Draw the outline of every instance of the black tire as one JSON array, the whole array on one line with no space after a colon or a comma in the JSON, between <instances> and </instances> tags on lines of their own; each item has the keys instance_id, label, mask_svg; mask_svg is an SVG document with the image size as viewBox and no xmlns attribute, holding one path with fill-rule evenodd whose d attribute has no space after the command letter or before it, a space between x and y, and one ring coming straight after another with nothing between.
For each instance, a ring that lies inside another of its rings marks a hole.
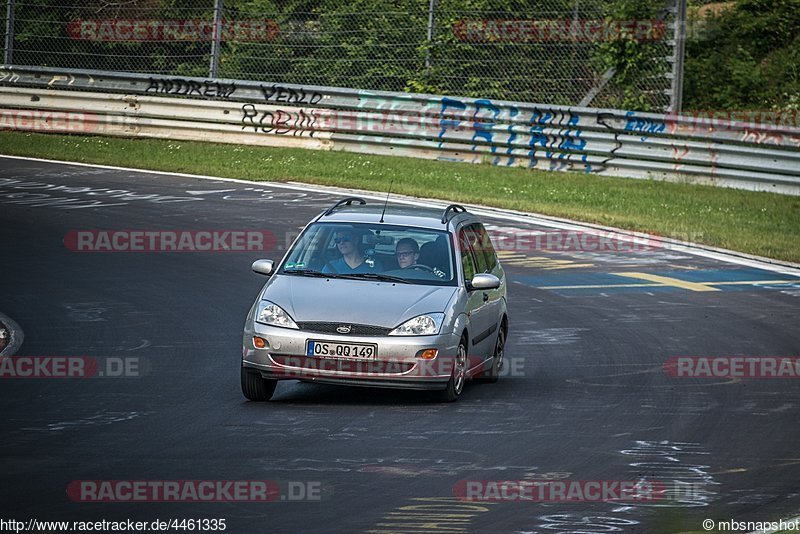
<instances>
[{"instance_id":1,"label":"black tire","mask_svg":"<svg viewBox=\"0 0 800 534\"><path fill-rule=\"evenodd\" d=\"M492 359L492 363L490 369L482 373L480 377L476 378L476 381L487 383L496 383L499 379L500 373L502 369L504 360L504 351L506 334L504 324L501 324L498 334Z\"/></svg>"},{"instance_id":2,"label":"black tire","mask_svg":"<svg viewBox=\"0 0 800 534\"><path fill-rule=\"evenodd\" d=\"M465 337L462 337L458 346L451 376L447 384L446 388L438 393L438 398L439 402L453 402L457 400L462 392L466 381L467 363L467 341Z\"/></svg>"},{"instance_id":3,"label":"black tire","mask_svg":"<svg viewBox=\"0 0 800 534\"><path fill-rule=\"evenodd\" d=\"M264 378L257 372L249 371L242 366L241 373L241 387L243 395L248 399L252 401L269 401L273 395L277 385L277 380Z\"/></svg>"}]
</instances>

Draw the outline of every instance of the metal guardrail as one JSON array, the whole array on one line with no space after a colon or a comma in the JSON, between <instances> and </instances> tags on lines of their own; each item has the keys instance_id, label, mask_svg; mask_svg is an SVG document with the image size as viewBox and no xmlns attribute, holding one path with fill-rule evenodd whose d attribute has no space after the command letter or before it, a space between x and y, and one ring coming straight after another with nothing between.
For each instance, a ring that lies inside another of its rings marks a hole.
<instances>
[{"instance_id":1,"label":"metal guardrail","mask_svg":"<svg viewBox=\"0 0 800 534\"><path fill-rule=\"evenodd\" d=\"M169 77L110 72L14 67L0 67L0 128L194 140L334 150L588 173L606 176L672 180L800 195L800 129L721 121L710 122L677 115L650 114L618 110L553 106L512 102L312 86L281 85L235 80Z\"/></svg>"}]
</instances>

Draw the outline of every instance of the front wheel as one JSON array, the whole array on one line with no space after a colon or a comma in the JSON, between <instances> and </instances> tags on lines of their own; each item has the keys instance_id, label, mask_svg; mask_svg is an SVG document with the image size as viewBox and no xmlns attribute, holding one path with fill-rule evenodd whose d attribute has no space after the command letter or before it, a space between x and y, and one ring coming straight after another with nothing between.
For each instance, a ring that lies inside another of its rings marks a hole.
<instances>
[{"instance_id":1,"label":"front wheel","mask_svg":"<svg viewBox=\"0 0 800 534\"><path fill-rule=\"evenodd\" d=\"M248 399L252 401L269 401L273 395L277 385L277 380L263 378L257 371L250 371L242 366L241 371L241 387L243 395Z\"/></svg>"},{"instance_id":2,"label":"front wheel","mask_svg":"<svg viewBox=\"0 0 800 534\"><path fill-rule=\"evenodd\" d=\"M452 402L457 400L463 390L464 385L466 381L467 363L467 340L462 337L458 346L451 376L445 389L439 392L439 402Z\"/></svg>"}]
</instances>

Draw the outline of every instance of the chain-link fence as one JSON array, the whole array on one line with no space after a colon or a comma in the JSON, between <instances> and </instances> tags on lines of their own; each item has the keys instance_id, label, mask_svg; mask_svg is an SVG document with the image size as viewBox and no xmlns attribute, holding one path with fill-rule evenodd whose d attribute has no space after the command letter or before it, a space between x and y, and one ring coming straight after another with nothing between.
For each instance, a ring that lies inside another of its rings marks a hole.
<instances>
[{"instance_id":1,"label":"chain-link fence","mask_svg":"<svg viewBox=\"0 0 800 534\"><path fill-rule=\"evenodd\" d=\"M669 107L675 55L674 24L677 0L350 0L301 0L289 2L254 0L6 0L13 18L13 39L6 46L6 61L16 64L193 76L208 76L376 90L403 91L567 105L584 105L645 110L664 110Z\"/></svg>"},{"instance_id":2,"label":"chain-link fence","mask_svg":"<svg viewBox=\"0 0 800 534\"><path fill-rule=\"evenodd\" d=\"M8 16L13 6L11 3L5 6L0 6L0 35L2 35L2 41L4 48L4 55L3 59L4 63L8 63L10 59L10 55L12 48L13 40L11 37L13 34L13 28L11 27L12 21Z\"/></svg>"}]
</instances>

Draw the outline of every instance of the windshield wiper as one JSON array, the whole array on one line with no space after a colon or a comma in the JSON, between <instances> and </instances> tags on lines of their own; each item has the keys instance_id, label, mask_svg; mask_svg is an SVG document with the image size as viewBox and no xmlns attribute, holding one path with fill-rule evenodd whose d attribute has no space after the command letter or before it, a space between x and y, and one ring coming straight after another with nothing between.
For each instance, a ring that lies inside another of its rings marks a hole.
<instances>
[{"instance_id":1,"label":"windshield wiper","mask_svg":"<svg viewBox=\"0 0 800 534\"><path fill-rule=\"evenodd\" d=\"M399 277L376 273L353 273L349 274L338 275L342 278L353 279L361 279L382 281L402 283L406 284L411 283L407 280Z\"/></svg>"},{"instance_id":2,"label":"windshield wiper","mask_svg":"<svg viewBox=\"0 0 800 534\"><path fill-rule=\"evenodd\" d=\"M335 278L341 278L342 276L338 274L330 273L325 273L312 269L284 269L282 274L289 274L294 275L314 277Z\"/></svg>"}]
</instances>

